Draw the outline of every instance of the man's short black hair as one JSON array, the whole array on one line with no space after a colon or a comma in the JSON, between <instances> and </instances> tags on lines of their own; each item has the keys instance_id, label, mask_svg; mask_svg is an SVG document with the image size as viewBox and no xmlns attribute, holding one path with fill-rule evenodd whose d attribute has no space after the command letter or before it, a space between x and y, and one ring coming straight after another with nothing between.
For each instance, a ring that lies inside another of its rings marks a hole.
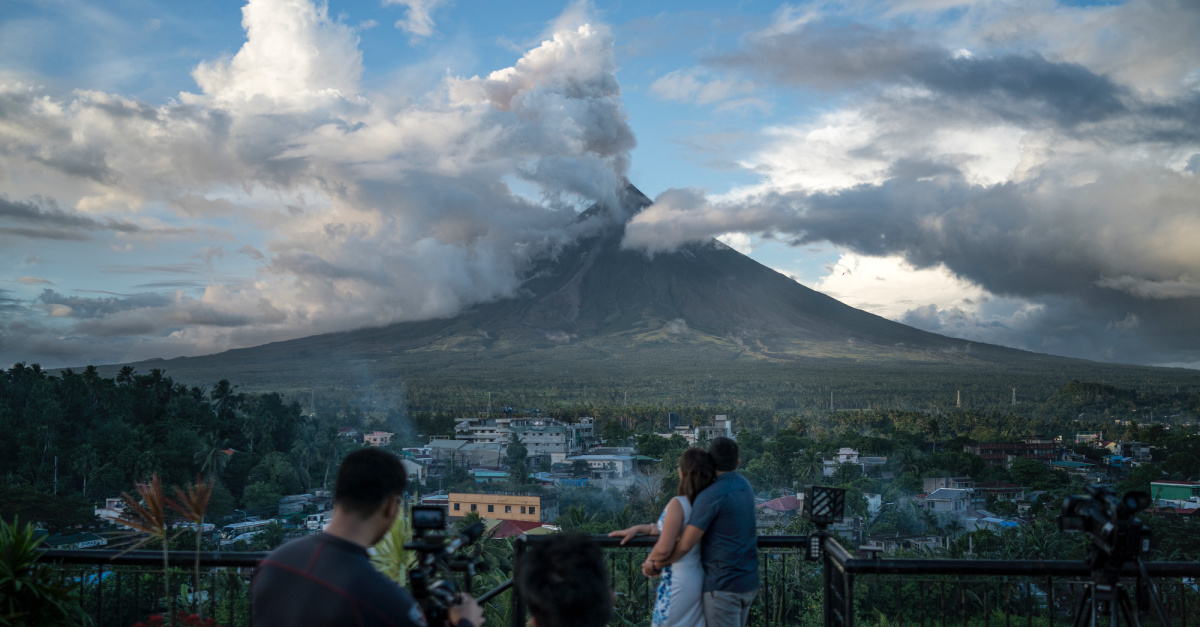
<instances>
[{"instance_id":1,"label":"man's short black hair","mask_svg":"<svg viewBox=\"0 0 1200 627\"><path fill-rule=\"evenodd\" d=\"M711 440L708 450L713 459L715 470L723 472L727 472L736 470L738 466L739 454L738 444L731 438L721 436Z\"/></svg>"},{"instance_id":2,"label":"man's short black hair","mask_svg":"<svg viewBox=\"0 0 1200 627\"><path fill-rule=\"evenodd\" d=\"M377 448L366 448L355 451L344 458L338 471L335 492L335 503L363 518L367 518L380 509L388 499L404 493L407 481L407 473L401 461L394 455Z\"/></svg>"},{"instance_id":3,"label":"man's short black hair","mask_svg":"<svg viewBox=\"0 0 1200 627\"><path fill-rule=\"evenodd\" d=\"M544 536L532 541L517 562L516 588L539 627L603 627L608 624L612 611L612 594L607 585L607 574L600 546L585 536L577 532Z\"/></svg>"}]
</instances>

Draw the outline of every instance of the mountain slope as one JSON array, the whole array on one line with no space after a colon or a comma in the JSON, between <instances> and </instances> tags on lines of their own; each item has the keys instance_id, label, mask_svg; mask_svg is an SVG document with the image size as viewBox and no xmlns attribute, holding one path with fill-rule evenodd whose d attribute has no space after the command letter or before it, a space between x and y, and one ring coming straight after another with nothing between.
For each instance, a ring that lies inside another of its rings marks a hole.
<instances>
[{"instance_id":1,"label":"mountain slope","mask_svg":"<svg viewBox=\"0 0 1200 627\"><path fill-rule=\"evenodd\" d=\"M358 388L378 385L441 390L430 399L462 399L477 393L464 389L476 385L527 390L589 387L628 390L632 381L656 376L665 382L657 386L641 383L641 389L669 388L665 381L691 377L696 390L704 387L702 378L747 381L840 376L853 369L853 379L874 368L873 377L911 378L973 371L984 380L1066 382L1064 378L1083 371L1108 373L1133 367L1103 365L958 340L922 331L853 308L804 286L714 240L651 257L620 247L624 226L614 223L536 265L516 297L474 306L457 316L305 338L206 356L136 364L140 370L155 366L182 380L208 384L225 377L250 388ZM630 213L647 205L650 201L632 186L626 192ZM594 207L579 219L604 219Z\"/></svg>"}]
</instances>

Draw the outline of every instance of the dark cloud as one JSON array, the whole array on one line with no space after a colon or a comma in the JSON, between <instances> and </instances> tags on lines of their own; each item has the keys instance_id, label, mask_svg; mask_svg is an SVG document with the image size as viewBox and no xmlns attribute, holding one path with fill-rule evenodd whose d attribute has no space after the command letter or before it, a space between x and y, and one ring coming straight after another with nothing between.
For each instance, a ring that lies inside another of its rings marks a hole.
<instances>
[{"instance_id":1,"label":"dark cloud","mask_svg":"<svg viewBox=\"0 0 1200 627\"><path fill-rule=\"evenodd\" d=\"M130 222L108 218L98 219L76 212L64 211L51 199L35 196L25 201L14 201L0 193L0 219L35 225L31 227L0 227L0 232L20 236L45 239L84 240L90 237L81 231L107 230L128 233L134 233L142 230L139 226Z\"/></svg>"},{"instance_id":2,"label":"dark cloud","mask_svg":"<svg viewBox=\"0 0 1200 627\"><path fill-rule=\"evenodd\" d=\"M905 29L884 30L863 25L814 22L794 30L754 36L737 52L708 59L713 66L761 75L779 84L823 90L862 90L899 85L929 89L926 107L951 109L962 115L990 114L1006 121L1035 126L1044 123L1066 128L1128 117L1129 130L1149 140L1175 143L1200 136L1200 93L1160 102L1144 99L1132 90L1077 63L1051 61L1034 52L981 56L953 52L926 42L920 33ZM904 100L922 100L921 96L903 95ZM879 93L885 101L898 97Z\"/></svg>"},{"instance_id":3,"label":"dark cloud","mask_svg":"<svg viewBox=\"0 0 1200 627\"><path fill-rule=\"evenodd\" d=\"M45 305L59 305L69 307L72 311L72 317L91 318L102 316L116 312L149 307L159 307L164 306L171 302L171 298L158 294L138 294L126 296L116 296L105 298L93 298L77 296L68 296L51 289L44 289L38 298L39 302Z\"/></svg>"}]
</instances>

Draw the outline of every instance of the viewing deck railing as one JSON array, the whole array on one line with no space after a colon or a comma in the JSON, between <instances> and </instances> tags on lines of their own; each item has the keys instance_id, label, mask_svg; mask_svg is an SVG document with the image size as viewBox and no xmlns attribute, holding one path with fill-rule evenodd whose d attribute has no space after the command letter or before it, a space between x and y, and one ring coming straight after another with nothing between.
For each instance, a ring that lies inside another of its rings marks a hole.
<instances>
[{"instance_id":1,"label":"viewing deck railing","mask_svg":"<svg viewBox=\"0 0 1200 627\"><path fill-rule=\"evenodd\" d=\"M1090 570L1082 561L855 558L833 538L823 539L824 555L819 561L806 559L810 536L760 536L758 540L762 588L751 610L750 625L821 625L850 627L857 623L876 625L1047 627L1074 624L1081 596L1091 587ZM251 623L249 583L254 567L266 554L243 552L201 553L199 582L194 579L195 553L169 552L169 595L164 595L162 553L136 550L117 557L117 550L50 550L42 560L57 566L62 582L78 588L84 608L99 627L128 627L154 613L203 613L225 627L240 627ZM655 538L637 538L622 548L616 538L595 536L605 553L610 587L617 593L616 614L625 625L649 625L658 581L643 578L639 567ZM1200 625L1200 563L1146 562L1146 566L1173 626ZM499 624L526 625L526 610L513 592L511 579L491 590L474 590L481 601L504 610ZM539 536L525 536L514 544L519 552ZM1136 573L1128 569L1122 584L1129 584Z\"/></svg>"}]
</instances>

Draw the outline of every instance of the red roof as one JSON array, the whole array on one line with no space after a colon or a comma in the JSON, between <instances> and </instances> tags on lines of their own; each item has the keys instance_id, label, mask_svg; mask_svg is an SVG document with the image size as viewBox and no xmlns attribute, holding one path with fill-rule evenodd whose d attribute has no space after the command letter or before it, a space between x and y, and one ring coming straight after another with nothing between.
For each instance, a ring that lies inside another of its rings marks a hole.
<instances>
[{"instance_id":1,"label":"red roof","mask_svg":"<svg viewBox=\"0 0 1200 627\"><path fill-rule=\"evenodd\" d=\"M1193 516L1200 508L1178 508L1167 506L1165 507L1156 507L1146 510L1152 513L1173 513L1185 516Z\"/></svg>"},{"instance_id":2,"label":"red roof","mask_svg":"<svg viewBox=\"0 0 1200 627\"><path fill-rule=\"evenodd\" d=\"M521 521L504 519L497 525L493 529L491 533L492 537L500 539L522 535L528 531L542 526L542 522L530 521Z\"/></svg>"},{"instance_id":3,"label":"red roof","mask_svg":"<svg viewBox=\"0 0 1200 627\"><path fill-rule=\"evenodd\" d=\"M779 512L799 511L801 507L801 502L796 496L788 495L771 500L758 506L760 508L767 508Z\"/></svg>"}]
</instances>

